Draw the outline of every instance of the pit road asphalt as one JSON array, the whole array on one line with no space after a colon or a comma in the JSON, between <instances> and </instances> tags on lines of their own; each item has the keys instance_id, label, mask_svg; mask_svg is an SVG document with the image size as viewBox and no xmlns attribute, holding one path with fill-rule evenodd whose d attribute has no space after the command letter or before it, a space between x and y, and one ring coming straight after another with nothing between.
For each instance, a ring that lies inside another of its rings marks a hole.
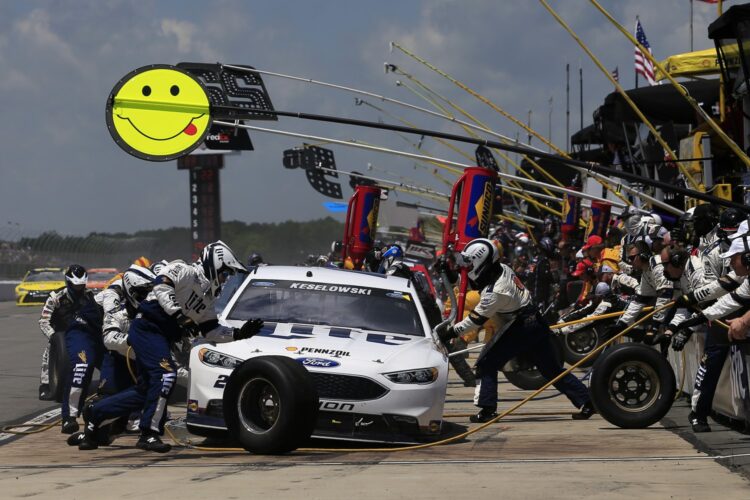
<instances>
[{"instance_id":1,"label":"pit road asphalt","mask_svg":"<svg viewBox=\"0 0 750 500\"><path fill-rule=\"evenodd\" d=\"M685 422L686 406L681 400L661 424L642 430L622 430L597 417L576 423L569 418L574 409L563 396L532 402L498 423L459 442L430 449L404 452L354 453L340 447L332 452L296 452L282 456L259 456L228 450L216 453L178 447L166 455L150 454L134 448L136 436L122 436L109 447L86 453L67 446L58 428L0 443L0 498L247 498L251 497L325 499L356 497L360 499L423 498L609 498L750 499L750 483L746 477L749 456L728 456L750 454L750 437L713 424L712 442L695 440ZM40 308L20 308L9 302L0 303L0 338L5 356L0 366L0 423L21 422L54 407L53 403L37 401L39 363L45 340L36 324ZM473 411L471 389L462 386L451 373L445 414L467 414ZM517 399L529 394L501 381L501 399ZM453 433L471 425L465 416L449 419ZM199 443L202 439L189 435L176 426L177 437ZM174 405L169 408L175 418L184 415L184 406ZM501 401L500 408L507 408L510 403Z\"/></svg>"}]
</instances>

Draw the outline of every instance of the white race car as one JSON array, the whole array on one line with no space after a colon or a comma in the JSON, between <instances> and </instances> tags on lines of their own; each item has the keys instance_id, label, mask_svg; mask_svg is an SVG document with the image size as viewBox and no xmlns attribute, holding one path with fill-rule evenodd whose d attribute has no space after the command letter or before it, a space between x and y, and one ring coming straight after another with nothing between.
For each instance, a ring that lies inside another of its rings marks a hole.
<instances>
[{"instance_id":1,"label":"white race car","mask_svg":"<svg viewBox=\"0 0 750 500\"><path fill-rule=\"evenodd\" d=\"M280 452L294 449L310 436L333 439L403 443L423 440L440 434L448 373L448 359L445 351L433 336L413 286L404 278L337 269L276 266L263 266L251 272L229 301L219 318L224 325L238 328L251 318L264 319L261 332L249 339L214 345L198 345L191 350L189 365L190 375L187 411L187 429L196 435L212 436L226 431L251 452Z\"/></svg>"}]
</instances>

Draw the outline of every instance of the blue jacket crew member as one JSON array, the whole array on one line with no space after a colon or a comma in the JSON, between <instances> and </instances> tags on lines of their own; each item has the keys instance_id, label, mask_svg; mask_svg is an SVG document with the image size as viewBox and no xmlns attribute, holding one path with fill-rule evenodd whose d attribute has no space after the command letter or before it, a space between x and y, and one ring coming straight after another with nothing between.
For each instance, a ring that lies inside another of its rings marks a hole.
<instances>
[{"instance_id":1,"label":"blue jacket crew member","mask_svg":"<svg viewBox=\"0 0 750 500\"><path fill-rule=\"evenodd\" d=\"M510 268L500 262L499 251L489 239L476 239L467 244L461 254L463 264L469 267L468 276L470 285L481 292L479 304L464 320L438 333L443 341L480 328L491 317L497 326L498 332L481 352L476 364L478 383L475 396L475 403L481 410L469 419L473 422L486 422L496 416L497 398L497 375L500 368L512 358L525 354L531 357L543 376L550 380L564 371L551 343L551 331L533 303L529 292ZM573 415L575 419L588 419L594 412L587 389L575 376L568 374L553 385L565 394L581 412Z\"/></svg>"},{"instance_id":2,"label":"blue jacket crew member","mask_svg":"<svg viewBox=\"0 0 750 500\"><path fill-rule=\"evenodd\" d=\"M77 309L74 317L66 330L65 341L69 362L69 372L66 376L63 392L61 412L62 420L62 433L71 434L77 431L79 427L76 419L86 398L94 368L100 368L104 350L104 346L101 335L102 321L102 309L96 301L93 291L86 289L87 273L81 265L72 265L66 273L66 280L69 288L68 292L76 298Z\"/></svg>"},{"instance_id":3,"label":"blue jacket crew member","mask_svg":"<svg viewBox=\"0 0 750 500\"><path fill-rule=\"evenodd\" d=\"M65 279L66 287L60 290L51 292L43 308L39 321L40 329L50 342L56 332L64 333L72 322L80 306L79 299L83 298L87 279L87 275L84 268L78 265L72 265L65 271ZM50 344L48 342L43 353L40 377L39 400L54 400L56 395L52 393L49 383L49 362ZM64 375L58 382L61 387L65 385Z\"/></svg>"},{"instance_id":4,"label":"blue jacket crew member","mask_svg":"<svg viewBox=\"0 0 750 500\"><path fill-rule=\"evenodd\" d=\"M176 381L176 368L170 353L170 344L180 339L186 331L199 331L204 334L219 327L214 307L214 302L227 276L246 269L236 258L229 247L220 240L205 247L198 262L191 265L180 261L173 261L158 272L153 289L139 306L137 315L130 325L128 340L136 356L136 363L139 380L135 386L95 403L84 412L86 423L83 440L79 444L79 449L86 450L97 448L98 427L107 420L126 415L133 411L142 410L140 425L141 436L137 444L137 448L164 453L170 450L171 446L162 442L159 436L163 434L167 402ZM249 321L235 338L257 332L262 325L261 321Z\"/></svg>"}]
</instances>

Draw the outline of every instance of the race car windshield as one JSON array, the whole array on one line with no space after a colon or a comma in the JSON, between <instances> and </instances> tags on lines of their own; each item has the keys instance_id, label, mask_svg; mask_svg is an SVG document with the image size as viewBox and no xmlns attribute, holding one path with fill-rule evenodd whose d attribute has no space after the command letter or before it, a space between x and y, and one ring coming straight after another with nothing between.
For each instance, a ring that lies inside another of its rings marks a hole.
<instances>
[{"instance_id":1,"label":"race car windshield","mask_svg":"<svg viewBox=\"0 0 750 500\"><path fill-rule=\"evenodd\" d=\"M360 287L337 284L298 282L287 280L253 280L246 287L226 317L231 320L245 320L253 318L262 318L265 322L294 323L335 326L419 336L425 335L419 315L411 296L406 293L382 289Z\"/></svg>"},{"instance_id":2,"label":"race car windshield","mask_svg":"<svg viewBox=\"0 0 750 500\"><path fill-rule=\"evenodd\" d=\"M64 276L62 272L48 271L43 271L29 274L24 281L29 282L37 282L60 281L64 281Z\"/></svg>"}]
</instances>

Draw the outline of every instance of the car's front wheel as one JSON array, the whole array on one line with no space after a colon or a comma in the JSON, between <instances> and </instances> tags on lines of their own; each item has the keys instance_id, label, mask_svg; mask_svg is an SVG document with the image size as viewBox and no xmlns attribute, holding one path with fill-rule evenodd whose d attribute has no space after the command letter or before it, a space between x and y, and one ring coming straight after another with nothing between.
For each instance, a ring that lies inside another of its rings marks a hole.
<instances>
[{"instance_id":1,"label":"car's front wheel","mask_svg":"<svg viewBox=\"0 0 750 500\"><path fill-rule=\"evenodd\" d=\"M248 451L260 454L277 454L289 452L301 446L311 435L316 422L319 402L316 388L306 369L294 360L281 356L262 356L247 360L233 371L227 383L223 398L223 412L229 435Z\"/></svg>"}]
</instances>

